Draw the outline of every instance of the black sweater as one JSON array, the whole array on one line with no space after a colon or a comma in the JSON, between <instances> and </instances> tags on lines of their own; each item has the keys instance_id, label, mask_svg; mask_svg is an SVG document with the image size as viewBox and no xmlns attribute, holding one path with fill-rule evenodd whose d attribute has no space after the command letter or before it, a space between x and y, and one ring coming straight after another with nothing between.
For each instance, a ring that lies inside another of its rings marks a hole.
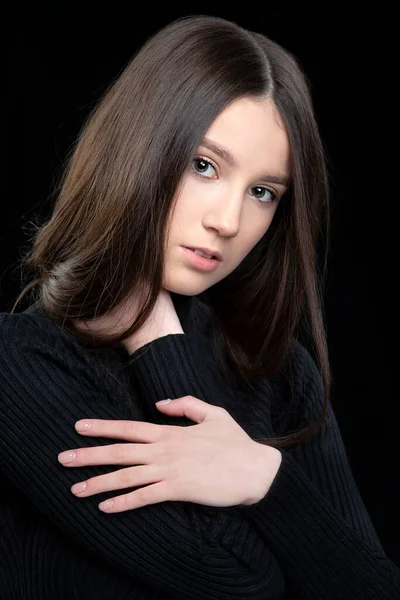
<instances>
[{"instance_id":1,"label":"black sweater","mask_svg":"<svg viewBox=\"0 0 400 600\"><path fill-rule=\"evenodd\" d=\"M115 465L65 468L57 460L58 453L70 448L113 444L113 439L83 437L74 430L74 422L82 418L127 419L185 426L195 425L189 419L164 416L154 405L157 400L190 394L212 404L224 406L254 440L305 426L320 413L323 401L321 379L311 355L294 339L287 369L250 385L232 383L217 365L210 338L209 309L198 299L172 294L185 334L168 335L143 346L130 357L122 348L101 351L85 347L47 318L38 302L21 314L0 313L0 584L0 597L4 600L226 599L300 599L393 600L400 596L400 569L386 557L355 485L332 407L323 426L306 442L283 450L282 464L267 495L254 505L219 508L181 501L162 502L122 513L108 514L100 512L97 503L116 494L111 492L78 499L69 490L73 483L116 470Z\"/></svg>"}]
</instances>

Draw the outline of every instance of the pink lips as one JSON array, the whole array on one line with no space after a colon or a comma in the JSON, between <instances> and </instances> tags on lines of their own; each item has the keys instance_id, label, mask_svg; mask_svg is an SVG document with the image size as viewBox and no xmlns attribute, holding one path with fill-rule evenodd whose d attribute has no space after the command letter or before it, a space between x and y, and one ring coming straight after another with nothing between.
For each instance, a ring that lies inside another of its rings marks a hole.
<instances>
[{"instance_id":1,"label":"pink lips","mask_svg":"<svg viewBox=\"0 0 400 600\"><path fill-rule=\"evenodd\" d=\"M213 271L219 266L220 262L217 258L208 259L199 255L192 250L186 247L182 247L183 252L190 262L194 266L198 269L204 271ZM211 254L211 250L209 253Z\"/></svg>"},{"instance_id":2,"label":"pink lips","mask_svg":"<svg viewBox=\"0 0 400 600\"><path fill-rule=\"evenodd\" d=\"M221 259L221 255L217 250L213 250L208 248L197 246L195 247L187 247L188 249L193 250L197 249L210 256L212 256L220 261L223 259Z\"/></svg>"}]
</instances>

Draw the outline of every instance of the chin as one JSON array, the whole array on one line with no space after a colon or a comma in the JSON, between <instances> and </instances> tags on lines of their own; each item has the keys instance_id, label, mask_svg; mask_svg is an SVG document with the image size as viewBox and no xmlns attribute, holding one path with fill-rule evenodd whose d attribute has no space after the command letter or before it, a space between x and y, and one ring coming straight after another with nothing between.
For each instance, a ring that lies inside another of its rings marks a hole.
<instances>
[{"instance_id":1,"label":"chin","mask_svg":"<svg viewBox=\"0 0 400 600\"><path fill-rule=\"evenodd\" d=\"M197 296L205 291L215 284L215 280L211 283L206 281L199 281L199 279L195 277L191 277L187 273L186 277L180 273L180 277L177 273L176 277L171 276L163 279L162 287L167 291L186 296Z\"/></svg>"}]
</instances>

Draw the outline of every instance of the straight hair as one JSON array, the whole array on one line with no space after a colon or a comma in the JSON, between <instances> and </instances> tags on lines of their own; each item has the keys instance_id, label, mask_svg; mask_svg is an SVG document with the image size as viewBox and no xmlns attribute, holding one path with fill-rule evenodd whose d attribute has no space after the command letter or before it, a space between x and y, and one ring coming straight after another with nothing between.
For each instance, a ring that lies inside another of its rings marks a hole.
<instances>
[{"instance_id":1,"label":"straight hair","mask_svg":"<svg viewBox=\"0 0 400 600\"><path fill-rule=\"evenodd\" d=\"M324 320L323 299L329 244L329 188L326 157L314 114L308 78L293 55L271 39L216 16L189 16L174 21L151 36L113 82L86 121L67 159L51 217L35 230L30 249L21 262L22 269L33 274L34 279L19 295L12 312L25 294L33 289L48 316L86 346L115 347L142 327L150 315L160 291L164 269L164 250L174 203L180 183L212 121L231 103L239 98L269 99L281 117L290 143L290 183L264 236L231 274L208 289L206 294L212 317L214 345L223 368L244 382L275 374L290 363L292 339L299 335L309 336L322 378L324 409L317 419L304 429L259 442L283 447L306 440L322 424L328 407L331 379ZM124 332L92 333L75 328L73 320L88 320L111 313L134 294L140 301L137 317Z\"/></svg>"}]
</instances>

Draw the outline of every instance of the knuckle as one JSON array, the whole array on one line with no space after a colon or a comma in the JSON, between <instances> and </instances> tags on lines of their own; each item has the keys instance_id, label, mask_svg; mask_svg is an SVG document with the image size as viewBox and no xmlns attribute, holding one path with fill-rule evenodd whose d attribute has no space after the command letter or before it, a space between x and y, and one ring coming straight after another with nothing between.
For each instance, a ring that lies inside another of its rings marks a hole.
<instances>
[{"instance_id":1,"label":"knuckle","mask_svg":"<svg viewBox=\"0 0 400 600\"><path fill-rule=\"evenodd\" d=\"M147 487L143 487L138 489L135 493L136 496L138 501L142 504L146 504L148 501L150 496L149 491Z\"/></svg>"},{"instance_id":2,"label":"knuckle","mask_svg":"<svg viewBox=\"0 0 400 600\"><path fill-rule=\"evenodd\" d=\"M78 464L90 464L90 463L94 458L94 456L91 448L87 448L81 448L75 451L76 453L76 457L75 462Z\"/></svg>"},{"instance_id":3,"label":"knuckle","mask_svg":"<svg viewBox=\"0 0 400 600\"><path fill-rule=\"evenodd\" d=\"M170 480L164 488L164 493L167 500L171 499L178 500L185 500L185 495L184 486L182 482Z\"/></svg>"},{"instance_id":4,"label":"knuckle","mask_svg":"<svg viewBox=\"0 0 400 600\"><path fill-rule=\"evenodd\" d=\"M127 457L127 450L126 445L122 444L115 444L113 447L112 455L113 453L113 458L117 460L125 460Z\"/></svg>"},{"instance_id":5,"label":"knuckle","mask_svg":"<svg viewBox=\"0 0 400 600\"><path fill-rule=\"evenodd\" d=\"M176 426L168 426L170 427L166 427L164 431L160 432L161 436L162 434L162 439L163 447L168 446L175 437L176 436L176 432L174 428Z\"/></svg>"},{"instance_id":6,"label":"knuckle","mask_svg":"<svg viewBox=\"0 0 400 600\"><path fill-rule=\"evenodd\" d=\"M170 463L175 455L175 445L174 445L172 437L170 438L165 440L162 450L162 457Z\"/></svg>"},{"instance_id":7,"label":"knuckle","mask_svg":"<svg viewBox=\"0 0 400 600\"><path fill-rule=\"evenodd\" d=\"M136 429L136 424L134 421L126 420L128 421L124 421L123 428L123 435L129 438L135 433Z\"/></svg>"},{"instance_id":8,"label":"knuckle","mask_svg":"<svg viewBox=\"0 0 400 600\"><path fill-rule=\"evenodd\" d=\"M128 487L132 485L133 485L133 476L134 474L133 469L129 468L128 469L124 469L120 471L119 475L120 481L124 486L124 487Z\"/></svg>"},{"instance_id":9,"label":"knuckle","mask_svg":"<svg viewBox=\"0 0 400 600\"><path fill-rule=\"evenodd\" d=\"M173 428L173 426L167 426L159 424L153 424L152 422L152 428L155 434L161 437L162 436L164 436L169 430Z\"/></svg>"}]
</instances>

